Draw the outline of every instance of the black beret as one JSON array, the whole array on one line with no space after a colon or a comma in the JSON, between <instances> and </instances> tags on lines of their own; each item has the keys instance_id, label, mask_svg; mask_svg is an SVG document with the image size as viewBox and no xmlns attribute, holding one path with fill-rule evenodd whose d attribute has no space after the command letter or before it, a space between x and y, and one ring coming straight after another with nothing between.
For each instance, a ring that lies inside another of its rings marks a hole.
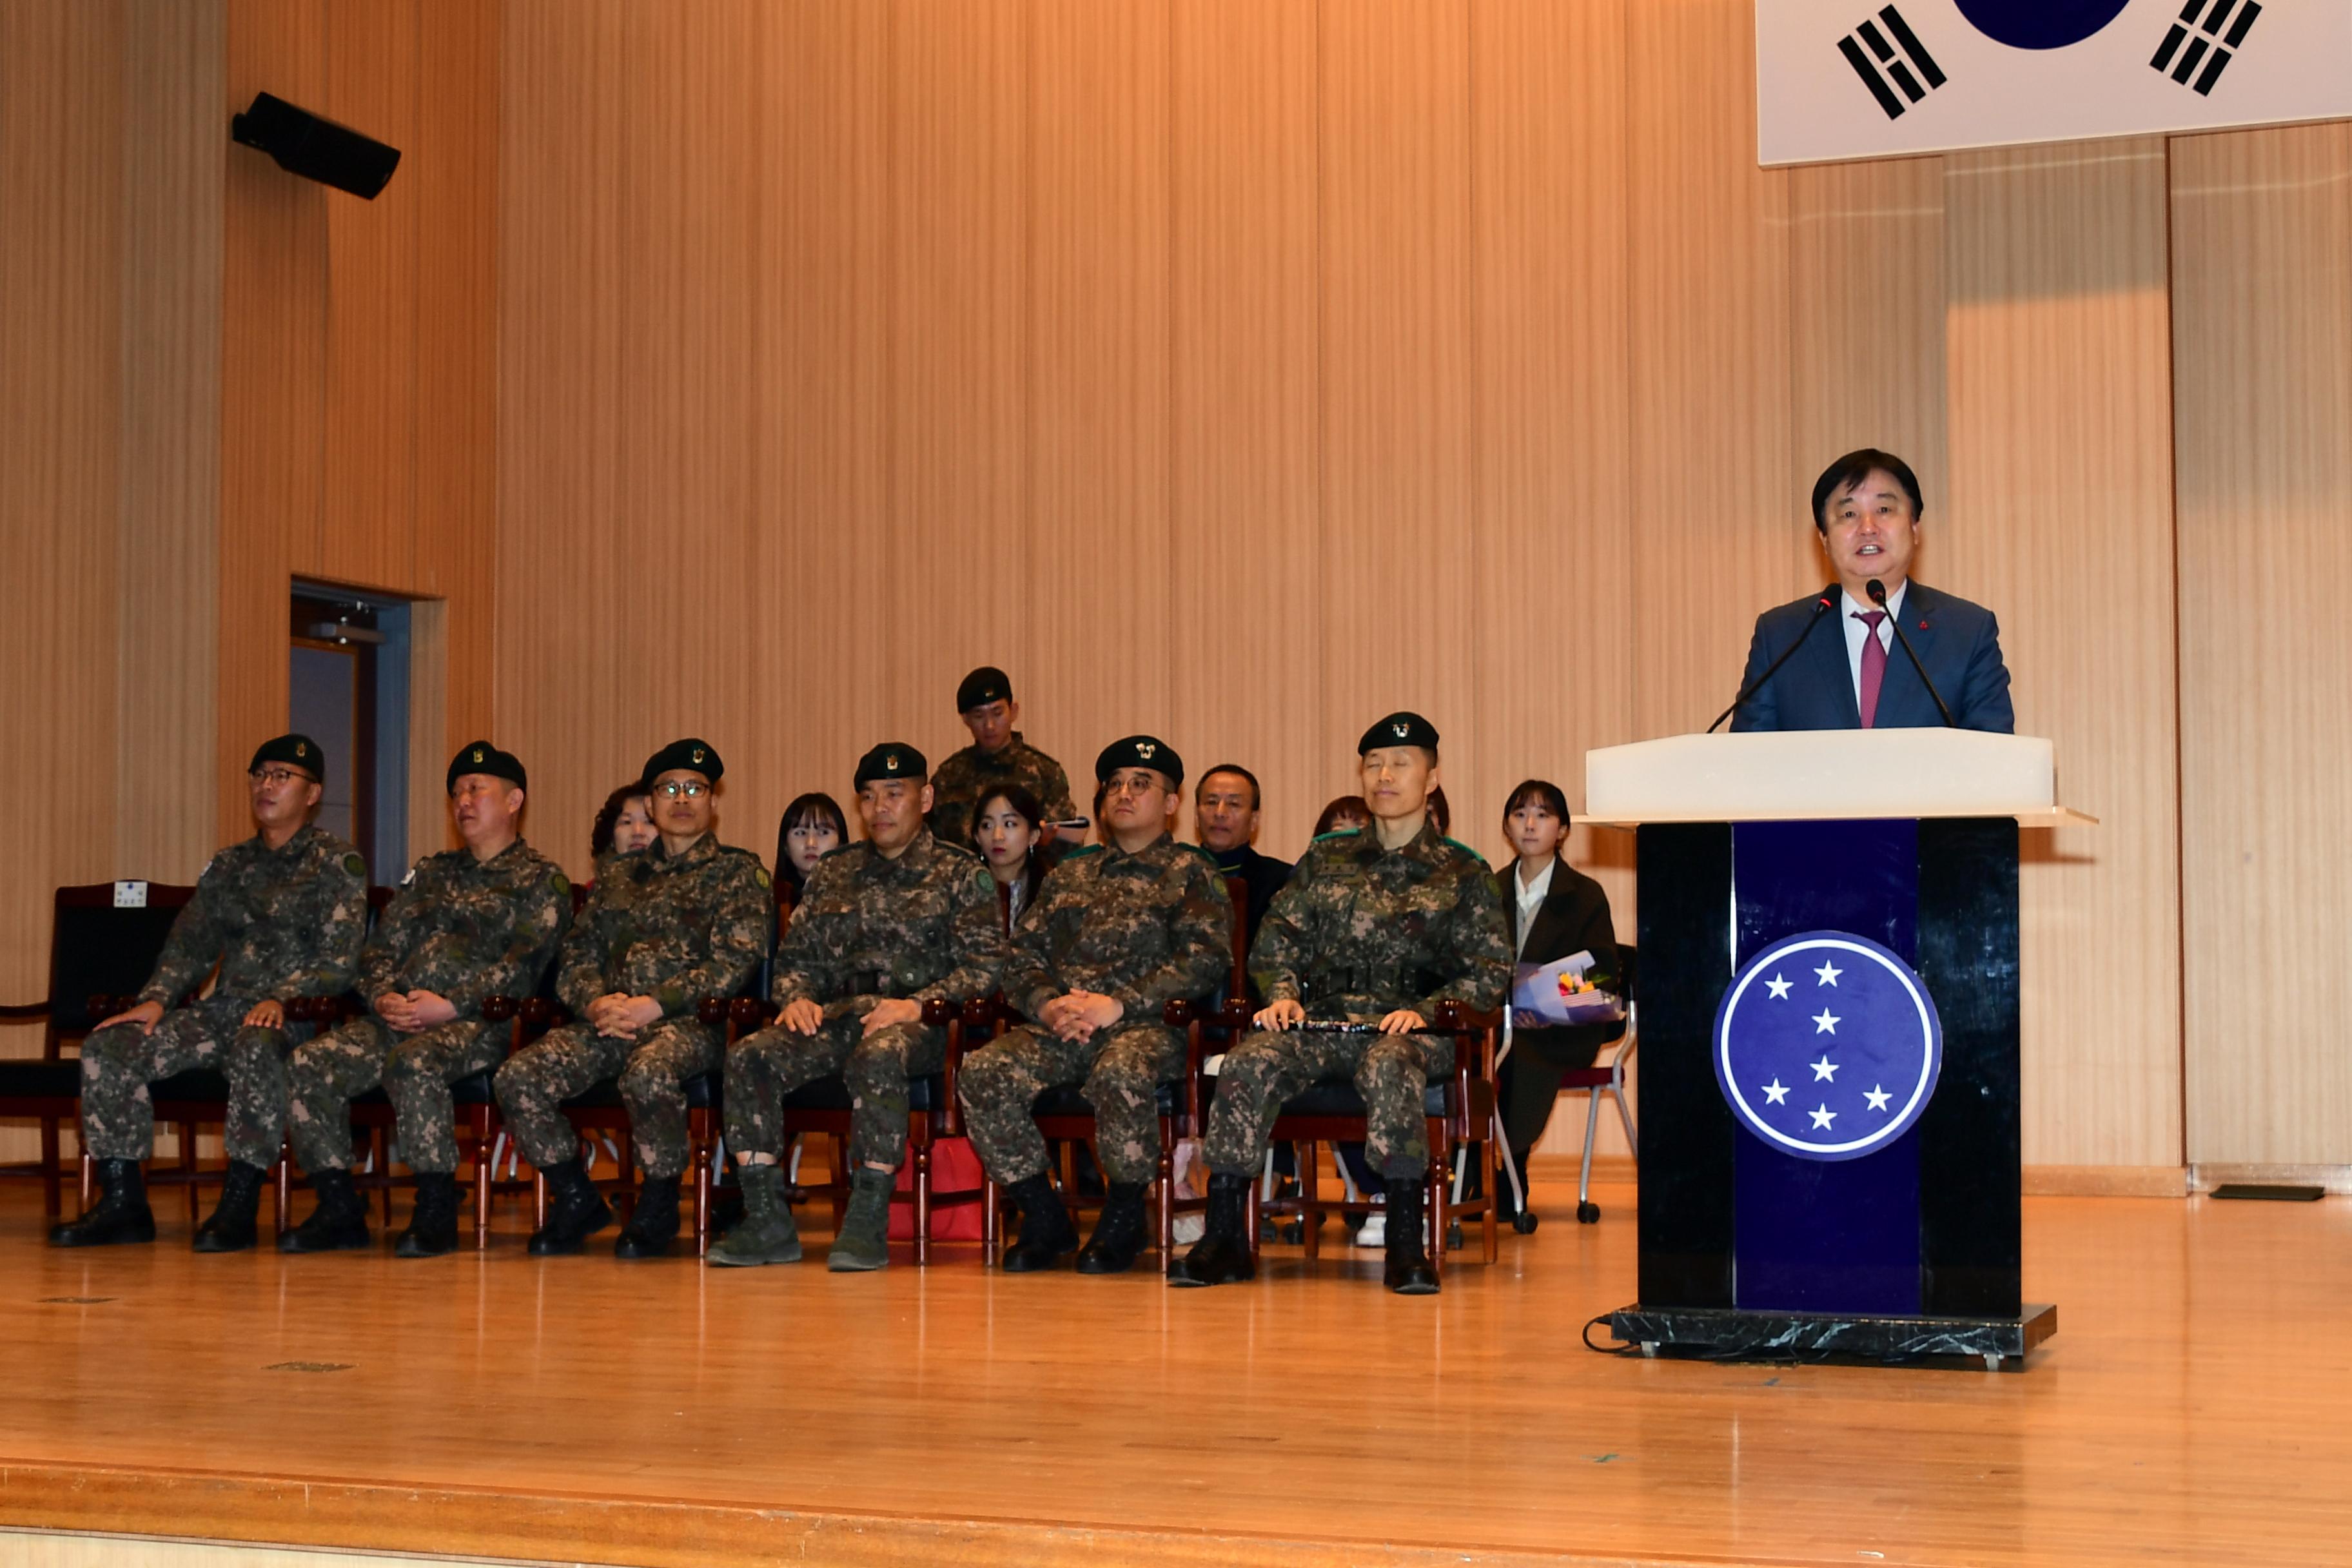
<instances>
[{"instance_id":1,"label":"black beret","mask_svg":"<svg viewBox=\"0 0 2352 1568\"><path fill-rule=\"evenodd\" d=\"M1358 744L1360 757L1375 749L1405 745L1423 748L1434 753L1439 746L1439 732L1425 718L1408 710L1389 714L1365 731Z\"/></svg>"},{"instance_id":2,"label":"black beret","mask_svg":"<svg viewBox=\"0 0 2352 1568\"><path fill-rule=\"evenodd\" d=\"M474 741L459 750L449 764L444 791L454 791L457 781L467 773L481 774L508 781L518 788L528 789L527 773L519 758L487 741Z\"/></svg>"},{"instance_id":3,"label":"black beret","mask_svg":"<svg viewBox=\"0 0 2352 1568\"><path fill-rule=\"evenodd\" d=\"M641 776L641 783L649 787L661 773L672 771L688 771L699 773L709 782L716 784L723 774L723 763L714 748L699 739L689 738L673 742L648 757Z\"/></svg>"},{"instance_id":4,"label":"black beret","mask_svg":"<svg viewBox=\"0 0 2352 1568\"><path fill-rule=\"evenodd\" d=\"M928 779L928 761L919 750L904 742L886 742L871 749L858 762L852 787L862 788L866 783L878 780L904 779L920 783Z\"/></svg>"},{"instance_id":5,"label":"black beret","mask_svg":"<svg viewBox=\"0 0 2352 1568\"><path fill-rule=\"evenodd\" d=\"M248 766L248 773L257 772L267 763L285 763L305 771L315 781L323 784L326 773L324 752L316 742L302 733L289 733L266 742L257 749Z\"/></svg>"},{"instance_id":6,"label":"black beret","mask_svg":"<svg viewBox=\"0 0 2352 1568\"><path fill-rule=\"evenodd\" d=\"M1095 773L1098 784L1108 783L1114 772L1124 767L1142 767L1159 772L1179 786L1185 777L1181 759L1173 748L1150 735L1133 735L1110 743L1097 756Z\"/></svg>"},{"instance_id":7,"label":"black beret","mask_svg":"<svg viewBox=\"0 0 2352 1568\"><path fill-rule=\"evenodd\" d=\"M1012 691L1009 678L1003 671L994 667L982 667L973 670L963 679L957 690L956 703L959 713L1002 700L1011 700Z\"/></svg>"}]
</instances>

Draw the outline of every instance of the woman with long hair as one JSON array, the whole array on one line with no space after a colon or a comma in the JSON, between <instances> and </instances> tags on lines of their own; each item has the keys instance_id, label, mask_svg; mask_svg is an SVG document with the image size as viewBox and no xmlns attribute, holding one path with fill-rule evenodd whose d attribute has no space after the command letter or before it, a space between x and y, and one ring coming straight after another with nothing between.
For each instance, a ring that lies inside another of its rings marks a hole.
<instances>
[{"instance_id":1,"label":"woman with long hair","mask_svg":"<svg viewBox=\"0 0 2352 1568\"><path fill-rule=\"evenodd\" d=\"M1032 901L1053 860L1055 838L1045 830L1044 807L1033 793L1018 784L993 786L975 804L968 841L979 852L1002 892L1006 931L1010 932Z\"/></svg>"},{"instance_id":2,"label":"woman with long hair","mask_svg":"<svg viewBox=\"0 0 2352 1568\"><path fill-rule=\"evenodd\" d=\"M797 906L808 878L823 856L850 841L845 811L828 793L809 792L793 798L781 816L773 879L782 902Z\"/></svg>"},{"instance_id":3,"label":"woman with long hair","mask_svg":"<svg viewBox=\"0 0 2352 1568\"><path fill-rule=\"evenodd\" d=\"M1360 795L1346 795L1335 798L1326 805L1318 818L1310 837L1318 838L1332 833L1347 831L1360 831L1371 824L1370 811Z\"/></svg>"}]
</instances>

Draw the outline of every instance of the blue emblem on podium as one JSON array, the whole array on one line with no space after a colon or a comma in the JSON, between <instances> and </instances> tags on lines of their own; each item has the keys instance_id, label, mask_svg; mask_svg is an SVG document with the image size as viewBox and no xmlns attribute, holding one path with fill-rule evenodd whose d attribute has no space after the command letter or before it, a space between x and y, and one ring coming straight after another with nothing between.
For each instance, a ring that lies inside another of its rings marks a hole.
<instances>
[{"instance_id":1,"label":"blue emblem on podium","mask_svg":"<svg viewBox=\"0 0 2352 1568\"><path fill-rule=\"evenodd\" d=\"M1917 973L1885 946L1847 932L1817 930L1771 943L1738 973L1718 1005L1713 1038L1716 1071L1723 1096L1742 1125L1765 1143L1794 1157L1830 1163L1860 1158L1893 1142L1917 1121L1933 1097L1941 1068L1943 1037L1934 1004Z\"/></svg>"}]
</instances>

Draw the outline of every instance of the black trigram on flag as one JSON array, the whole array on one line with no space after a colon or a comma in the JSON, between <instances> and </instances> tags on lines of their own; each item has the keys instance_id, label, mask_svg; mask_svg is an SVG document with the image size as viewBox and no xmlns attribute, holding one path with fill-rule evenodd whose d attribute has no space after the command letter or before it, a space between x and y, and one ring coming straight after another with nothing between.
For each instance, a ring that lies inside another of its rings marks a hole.
<instances>
[{"instance_id":1,"label":"black trigram on flag","mask_svg":"<svg viewBox=\"0 0 2352 1568\"><path fill-rule=\"evenodd\" d=\"M1891 5L1879 9L1876 20L1864 19L1855 30L1838 42L1840 52L1890 120L1899 118L1909 105L1924 100L1928 92L1946 84L1947 77L1898 10Z\"/></svg>"},{"instance_id":2,"label":"black trigram on flag","mask_svg":"<svg viewBox=\"0 0 2352 1568\"><path fill-rule=\"evenodd\" d=\"M2151 68L2203 96L2210 94L2264 7L2256 0L2185 0L2179 16L2150 61Z\"/></svg>"}]
</instances>

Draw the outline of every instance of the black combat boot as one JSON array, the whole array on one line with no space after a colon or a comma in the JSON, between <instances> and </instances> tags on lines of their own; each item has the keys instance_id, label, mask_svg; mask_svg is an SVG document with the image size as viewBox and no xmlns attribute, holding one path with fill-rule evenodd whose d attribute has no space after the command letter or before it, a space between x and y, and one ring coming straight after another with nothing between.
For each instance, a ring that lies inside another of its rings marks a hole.
<instances>
[{"instance_id":1,"label":"black combat boot","mask_svg":"<svg viewBox=\"0 0 2352 1568\"><path fill-rule=\"evenodd\" d=\"M102 1160L96 1163L96 1173L102 1194L101 1199L77 1221L53 1226L49 1237L52 1247L74 1247L152 1242L155 1234L154 1220L146 1200L142 1163L130 1160Z\"/></svg>"},{"instance_id":2,"label":"black combat boot","mask_svg":"<svg viewBox=\"0 0 2352 1568\"><path fill-rule=\"evenodd\" d=\"M582 1252L585 1238L614 1221L610 1206L586 1176L577 1157L543 1168L541 1173L551 1192L545 1225L530 1237L528 1251L530 1256L572 1255Z\"/></svg>"},{"instance_id":3,"label":"black combat boot","mask_svg":"<svg viewBox=\"0 0 2352 1568\"><path fill-rule=\"evenodd\" d=\"M1391 1291L1408 1295L1436 1294L1441 1287L1425 1250L1423 1220L1425 1190L1422 1178L1390 1178L1385 1181L1387 1216L1384 1238L1385 1253L1384 1283Z\"/></svg>"},{"instance_id":4,"label":"black combat boot","mask_svg":"<svg viewBox=\"0 0 2352 1568\"><path fill-rule=\"evenodd\" d=\"M838 1231L827 1255L827 1268L832 1271L868 1271L888 1266L887 1232L896 1173L861 1163L853 1175L851 1194Z\"/></svg>"},{"instance_id":5,"label":"black combat boot","mask_svg":"<svg viewBox=\"0 0 2352 1568\"><path fill-rule=\"evenodd\" d=\"M1093 1235L1078 1257L1076 1268L1080 1274L1097 1275L1122 1273L1132 1267L1146 1240L1145 1186L1139 1183L1112 1182L1108 1184L1106 1201Z\"/></svg>"},{"instance_id":6,"label":"black combat boot","mask_svg":"<svg viewBox=\"0 0 2352 1568\"><path fill-rule=\"evenodd\" d=\"M709 1254L709 1264L722 1267L752 1267L800 1261L803 1252L789 1200L783 1189L783 1170L779 1164L745 1162L738 1166L738 1178L742 1194L743 1218Z\"/></svg>"},{"instance_id":7,"label":"black combat boot","mask_svg":"<svg viewBox=\"0 0 2352 1568\"><path fill-rule=\"evenodd\" d=\"M643 1259L665 1257L680 1228L679 1203L680 1176L659 1177L649 1172L644 1175L634 1210L614 1244L614 1257L626 1259Z\"/></svg>"},{"instance_id":8,"label":"black combat boot","mask_svg":"<svg viewBox=\"0 0 2352 1568\"><path fill-rule=\"evenodd\" d=\"M394 1257L411 1258L444 1256L456 1250L458 1241L458 1194L455 1173L418 1172L415 1176L415 1197L410 1223L394 1246Z\"/></svg>"},{"instance_id":9,"label":"black combat boot","mask_svg":"<svg viewBox=\"0 0 2352 1568\"><path fill-rule=\"evenodd\" d=\"M1076 1249L1080 1241L1063 1202L1047 1175L1041 1172L1011 1185L1006 1192L1018 1206L1022 1216L1018 1237L1003 1255L1003 1267L1007 1273L1051 1270L1062 1256Z\"/></svg>"},{"instance_id":10,"label":"black combat boot","mask_svg":"<svg viewBox=\"0 0 2352 1568\"><path fill-rule=\"evenodd\" d=\"M194 1234L192 1249L199 1253L230 1253L252 1248L257 1244L257 1203L267 1173L262 1168L240 1162L232 1162L227 1168L220 1198L211 1215Z\"/></svg>"},{"instance_id":11,"label":"black combat boot","mask_svg":"<svg viewBox=\"0 0 2352 1568\"><path fill-rule=\"evenodd\" d=\"M1169 1283L1174 1287L1196 1287L1244 1282L1255 1278L1255 1264L1244 1235L1248 1205L1254 1199L1254 1181L1249 1175L1212 1173L1203 1237L1170 1272Z\"/></svg>"},{"instance_id":12,"label":"black combat boot","mask_svg":"<svg viewBox=\"0 0 2352 1568\"><path fill-rule=\"evenodd\" d=\"M312 1214L300 1225L278 1235L277 1245L281 1253L309 1253L367 1247L373 1239L366 1223L366 1203L356 1192L349 1171L324 1169L310 1173L310 1182L318 1201Z\"/></svg>"}]
</instances>

